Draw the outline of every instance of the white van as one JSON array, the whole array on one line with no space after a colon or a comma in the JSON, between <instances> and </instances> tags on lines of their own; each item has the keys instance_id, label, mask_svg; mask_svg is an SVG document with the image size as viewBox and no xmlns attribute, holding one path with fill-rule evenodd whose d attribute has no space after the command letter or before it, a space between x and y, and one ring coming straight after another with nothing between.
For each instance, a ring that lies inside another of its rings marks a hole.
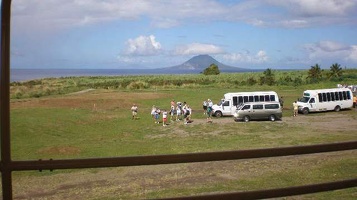
<instances>
[{"instance_id":1,"label":"white van","mask_svg":"<svg viewBox=\"0 0 357 200\"><path fill-rule=\"evenodd\" d=\"M251 120L267 120L274 121L282 118L282 110L279 102L249 102L243 104L239 106L234 114L234 121L239 121L243 120L243 121L247 122Z\"/></svg>"},{"instance_id":2,"label":"white van","mask_svg":"<svg viewBox=\"0 0 357 200\"><path fill-rule=\"evenodd\" d=\"M213 108L212 114L217 117L228 116L232 116L235 112L237 108L237 106L244 103L253 102L275 102L279 100L277 93L273 91L257 91L253 92L246 92L228 93L224 94L224 98L217 104L213 105L212 110Z\"/></svg>"},{"instance_id":3,"label":"white van","mask_svg":"<svg viewBox=\"0 0 357 200\"><path fill-rule=\"evenodd\" d=\"M298 110L300 113L307 114L310 112L333 111L332 110L336 111L340 111L341 109L345 109L353 107L353 96L352 91L348 88L334 88L332 89L325 89L311 90L307 90L303 92L303 97L297 101L298 106Z\"/></svg>"}]
</instances>

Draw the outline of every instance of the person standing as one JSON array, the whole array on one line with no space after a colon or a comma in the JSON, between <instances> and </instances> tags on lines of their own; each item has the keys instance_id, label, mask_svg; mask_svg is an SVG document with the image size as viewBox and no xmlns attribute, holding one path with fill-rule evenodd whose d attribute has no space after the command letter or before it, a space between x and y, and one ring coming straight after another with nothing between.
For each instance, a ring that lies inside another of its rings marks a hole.
<instances>
[{"instance_id":1,"label":"person standing","mask_svg":"<svg viewBox=\"0 0 357 200\"><path fill-rule=\"evenodd\" d=\"M209 98L208 100L207 115L207 123L212 123L212 118L211 115L212 117L212 113L213 107L212 109L213 105L213 103Z\"/></svg>"},{"instance_id":2,"label":"person standing","mask_svg":"<svg viewBox=\"0 0 357 200\"><path fill-rule=\"evenodd\" d=\"M163 118L163 126L167 126L166 121L167 123L167 118L168 114L166 110L163 110L162 116Z\"/></svg>"},{"instance_id":3,"label":"person standing","mask_svg":"<svg viewBox=\"0 0 357 200\"><path fill-rule=\"evenodd\" d=\"M204 109L203 114L206 115L207 113L207 104L208 104L206 100L204 100L203 103L203 111Z\"/></svg>"},{"instance_id":4,"label":"person standing","mask_svg":"<svg viewBox=\"0 0 357 200\"><path fill-rule=\"evenodd\" d=\"M279 99L280 107L281 105L281 110L283 110L284 101L282 95Z\"/></svg>"},{"instance_id":5,"label":"person standing","mask_svg":"<svg viewBox=\"0 0 357 200\"><path fill-rule=\"evenodd\" d=\"M293 115L294 117L297 116L298 112L298 106L297 101L294 101L293 104Z\"/></svg>"},{"instance_id":6,"label":"person standing","mask_svg":"<svg viewBox=\"0 0 357 200\"><path fill-rule=\"evenodd\" d=\"M357 102L357 94L353 96L353 108L356 108Z\"/></svg>"},{"instance_id":7,"label":"person standing","mask_svg":"<svg viewBox=\"0 0 357 200\"><path fill-rule=\"evenodd\" d=\"M178 102L176 108L176 121L180 121L181 119L182 113L182 109L181 104L182 106L181 102Z\"/></svg>"},{"instance_id":8,"label":"person standing","mask_svg":"<svg viewBox=\"0 0 357 200\"><path fill-rule=\"evenodd\" d=\"M136 104L133 104L132 108L131 106L132 116L132 120L137 119L137 116L138 108Z\"/></svg>"},{"instance_id":9,"label":"person standing","mask_svg":"<svg viewBox=\"0 0 357 200\"><path fill-rule=\"evenodd\" d=\"M176 103L174 99L172 99L170 103L171 108L173 105L175 108L176 104Z\"/></svg>"},{"instance_id":10,"label":"person standing","mask_svg":"<svg viewBox=\"0 0 357 200\"><path fill-rule=\"evenodd\" d=\"M159 108L156 108L155 115L155 123L159 124L160 122L159 123L161 111Z\"/></svg>"},{"instance_id":11,"label":"person standing","mask_svg":"<svg viewBox=\"0 0 357 200\"><path fill-rule=\"evenodd\" d=\"M156 107L157 106L153 105L151 111L151 115L154 122L156 123Z\"/></svg>"},{"instance_id":12,"label":"person standing","mask_svg":"<svg viewBox=\"0 0 357 200\"><path fill-rule=\"evenodd\" d=\"M171 105L170 112L170 121L174 121L176 119L174 119L176 114L176 110L174 105Z\"/></svg>"},{"instance_id":13,"label":"person standing","mask_svg":"<svg viewBox=\"0 0 357 200\"><path fill-rule=\"evenodd\" d=\"M184 124L187 124L192 122L191 119L192 110L188 104L187 103L184 109L184 120L185 120Z\"/></svg>"}]
</instances>

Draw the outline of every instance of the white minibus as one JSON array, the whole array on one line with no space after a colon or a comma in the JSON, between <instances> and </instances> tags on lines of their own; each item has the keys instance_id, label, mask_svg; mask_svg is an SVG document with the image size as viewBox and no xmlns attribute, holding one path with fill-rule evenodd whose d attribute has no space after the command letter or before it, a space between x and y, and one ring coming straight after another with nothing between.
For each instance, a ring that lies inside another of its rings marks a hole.
<instances>
[{"instance_id":1,"label":"white minibus","mask_svg":"<svg viewBox=\"0 0 357 200\"><path fill-rule=\"evenodd\" d=\"M303 97L297 101L298 106L298 110L300 113L307 114L310 112L331 111L339 111L343 109L351 108L353 104L353 96L352 91L348 88L335 88L331 89L323 89L311 90L307 90L303 92Z\"/></svg>"},{"instance_id":2,"label":"white minibus","mask_svg":"<svg viewBox=\"0 0 357 200\"><path fill-rule=\"evenodd\" d=\"M238 105L249 102L274 102L279 101L279 99L277 93L273 91L256 91L252 92L244 92L228 93L224 94L224 96L218 104L213 105L212 110L213 108L212 114L217 117L228 116L232 116L235 112L237 108Z\"/></svg>"}]
</instances>

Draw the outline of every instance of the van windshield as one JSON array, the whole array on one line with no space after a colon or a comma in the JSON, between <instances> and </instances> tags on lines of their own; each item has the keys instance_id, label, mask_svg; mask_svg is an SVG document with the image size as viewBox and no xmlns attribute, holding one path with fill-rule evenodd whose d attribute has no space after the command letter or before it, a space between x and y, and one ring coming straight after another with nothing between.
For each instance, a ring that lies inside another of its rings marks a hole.
<instances>
[{"instance_id":1,"label":"van windshield","mask_svg":"<svg viewBox=\"0 0 357 200\"><path fill-rule=\"evenodd\" d=\"M225 101L226 100L222 99L216 104L219 106L221 106Z\"/></svg>"},{"instance_id":2,"label":"van windshield","mask_svg":"<svg viewBox=\"0 0 357 200\"><path fill-rule=\"evenodd\" d=\"M241 104L237 105L237 110L240 110L244 105L245 104Z\"/></svg>"},{"instance_id":3,"label":"van windshield","mask_svg":"<svg viewBox=\"0 0 357 200\"><path fill-rule=\"evenodd\" d=\"M303 97L298 100L300 102L307 103L309 101L310 97Z\"/></svg>"}]
</instances>

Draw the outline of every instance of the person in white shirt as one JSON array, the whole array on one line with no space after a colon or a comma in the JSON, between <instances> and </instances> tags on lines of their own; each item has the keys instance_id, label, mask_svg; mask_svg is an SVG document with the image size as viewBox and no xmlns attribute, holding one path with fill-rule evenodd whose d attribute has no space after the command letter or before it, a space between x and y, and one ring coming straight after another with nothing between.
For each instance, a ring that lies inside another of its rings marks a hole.
<instances>
[{"instance_id":1,"label":"person in white shirt","mask_svg":"<svg viewBox=\"0 0 357 200\"><path fill-rule=\"evenodd\" d=\"M132 108L131 106L132 116L132 120L137 119L138 106L137 108L136 104L133 104Z\"/></svg>"},{"instance_id":2,"label":"person in white shirt","mask_svg":"<svg viewBox=\"0 0 357 200\"><path fill-rule=\"evenodd\" d=\"M176 121L180 121L181 119L182 113L181 102L178 102L176 108Z\"/></svg>"},{"instance_id":3,"label":"person in white shirt","mask_svg":"<svg viewBox=\"0 0 357 200\"><path fill-rule=\"evenodd\" d=\"M162 116L163 118L163 126L166 126L167 124L166 125L167 119L168 114L166 110L163 110Z\"/></svg>"},{"instance_id":4,"label":"person in white shirt","mask_svg":"<svg viewBox=\"0 0 357 200\"><path fill-rule=\"evenodd\" d=\"M156 123L156 109L155 105L153 105L151 111L151 115L154 122Z\"/></svg>"},{"instance_id":5,"label":"person in white shirt","mask_svg":"<svg viewBox=\"0 0 357 200\"><path fill-rule=\"evenodd\" d=\"M202 107L203 105L203 111L204 109L203 113L204 115L207 114L207 106L208 104L206 100L204 100L203 103Z\"/></svg>"}]
</instances>

